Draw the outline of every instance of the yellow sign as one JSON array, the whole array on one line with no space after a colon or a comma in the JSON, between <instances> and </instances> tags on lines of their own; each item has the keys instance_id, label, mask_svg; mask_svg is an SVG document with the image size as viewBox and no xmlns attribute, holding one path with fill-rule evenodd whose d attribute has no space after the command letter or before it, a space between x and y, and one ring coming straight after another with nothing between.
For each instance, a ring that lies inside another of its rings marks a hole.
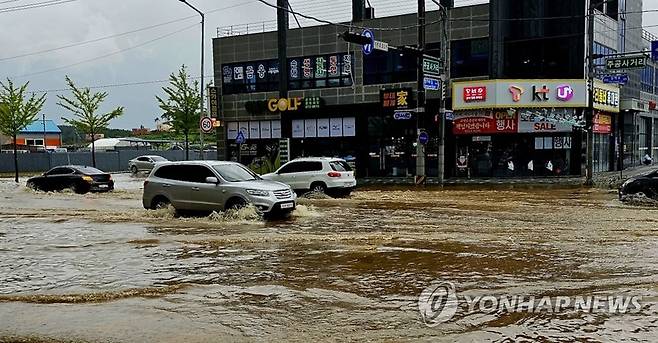
<instances>
[{"instance_id":1,"label":"yellow sign","mask_svg":"<svg viewBox=\"0 0 658 343\"><path fill-rule=\"evenodd\" d=\"M271 112L276 112L295 111L299 109L302 103L302 98L282 98L278 99L274 98L269 100L268 101L268 110Z\"/></svg>"}]
</instances>

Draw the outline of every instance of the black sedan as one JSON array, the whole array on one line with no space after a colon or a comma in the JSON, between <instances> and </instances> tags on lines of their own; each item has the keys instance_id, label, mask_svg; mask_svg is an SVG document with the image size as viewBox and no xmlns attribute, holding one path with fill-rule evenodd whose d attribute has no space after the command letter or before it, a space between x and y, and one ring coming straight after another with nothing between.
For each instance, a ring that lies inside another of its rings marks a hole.
<instances>
[{"instance_id":1,"label":"black sedan","mask_svg":"<svg viewBox=\"0 0 658 343\"><path fill-rule=\"evenodd\" d=\"M658 170L649 173L641 176L634 177L624 182L619 191L619 195L620 199L628 195L638 194L642 194L649 198L658 199Z\"/></svg>"},{"instance_id":2,"label":"black sedan","mask_svg":"<svg viewBox=\"0 0 658 343\"><path fill-rule=\"evenodd\" d=\"M79 194L84 194L88 192L106 192L114 189L114 182L111 177L111 175L93 167L83 166L69 165L67 166L61 166L53 168L42 175L30 178L27 182L27 186L36 190L47 191L60 191L68 188Z\"/></svg>"}]
</instances>

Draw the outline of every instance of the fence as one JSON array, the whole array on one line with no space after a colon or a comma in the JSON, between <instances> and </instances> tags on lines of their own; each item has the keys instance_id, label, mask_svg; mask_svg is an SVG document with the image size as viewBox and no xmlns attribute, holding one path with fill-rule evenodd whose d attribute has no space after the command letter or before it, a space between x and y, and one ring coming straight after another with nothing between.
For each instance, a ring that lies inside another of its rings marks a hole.
<instances>
[{"instance_id":1,"label":"fence","mask_svg":"<svg viewBox=\"0 0 658 343\"><path fill-rule=\"evenodd\" d=\"M68 153L32 153L18 154L19 172L42 172L54 167L64 165L83 165L92 166L92 161L91 152L72 152ZM185 152L180 150L168 151L128 150L121 150L113 152L96 152L96 167L101 170L108 172L128 171L128 160L143 155L158 155L173 161L185 160ZM0 153L0 173L6 173L14 171L13 153ZM189 155L191 160L199 159L199 153L190 151ZM210 159L216 158L216 152L206 152L206 157Z\"/></svg>"}]
</instances>

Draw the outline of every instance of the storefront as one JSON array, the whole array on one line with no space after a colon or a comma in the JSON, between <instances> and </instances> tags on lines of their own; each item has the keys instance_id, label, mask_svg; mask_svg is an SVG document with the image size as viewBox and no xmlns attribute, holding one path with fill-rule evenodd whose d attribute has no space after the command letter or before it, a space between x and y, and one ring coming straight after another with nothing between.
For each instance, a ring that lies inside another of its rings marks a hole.
<instances>
[{"instance_id":1,"label":"storefront","mask_svg":"<svg viewBox=\"0 0 658 343\"><path fill-rule=\"evenodd\" d=\"M594 115L592 119L592 130L594 135L593 148L593 173L611 171L615 170L615 162L618 158L621 147L617 139L615 134L614 123L619 121L620 103L620 99L619 86L607 84L597 81L594 84L593 102L594 108Z\"/></svg>"},{"instance_id":2,"label":"storefront","mask_svg":"<svg viewBox=\"0 0 658 343\"><path fill-rule=\"evenodd\" d=\"M587 90L584 80L491 80L477 82L455 83L453 90L453 103L454 115L451 132L455 142L455 150L453 176L473 178L484 177L525 177L581 175L583 129L585 123L583 113L587 103Z\"/></svg>"}]
</instances>

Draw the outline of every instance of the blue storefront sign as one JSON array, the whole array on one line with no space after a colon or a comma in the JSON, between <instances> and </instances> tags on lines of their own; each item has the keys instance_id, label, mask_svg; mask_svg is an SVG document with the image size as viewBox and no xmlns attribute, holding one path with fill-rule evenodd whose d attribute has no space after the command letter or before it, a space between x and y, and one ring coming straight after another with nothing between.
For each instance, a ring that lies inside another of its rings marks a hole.
<instances>
[{"instance_id":1,"label":"blue storefront sign","mask_svg":"<svg viewBox=\"0 0 658 343\"><path fill-rule=\"evenodd\" d=\"M429 90L435 90L435 91L440 89L440 80L435 78L429 77L424 77L423 83L424 87L424 89Z\"/></svg>"}]
</instances>

